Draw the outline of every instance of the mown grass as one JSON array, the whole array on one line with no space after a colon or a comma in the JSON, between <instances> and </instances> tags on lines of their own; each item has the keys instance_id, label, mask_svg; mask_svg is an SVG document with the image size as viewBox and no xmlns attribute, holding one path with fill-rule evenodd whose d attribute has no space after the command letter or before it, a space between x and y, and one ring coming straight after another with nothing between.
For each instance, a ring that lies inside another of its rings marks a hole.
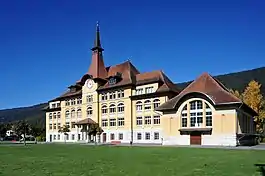
<instances>
[{"instance_id":1,"label":"mown grass","mask_svg":"<svg viewBox=\"0 0 265 176\"><path fill-rule=\"evenodd\" d=\"M265 164L265 151L243 150L213 149L185 148L163 147L125 147L103 146L66 145L62 144L52 144L48 145L44 144L43 145L13 146L0 146L0 176L42 176L46 175L63 176L85 176L89 175L98 176L106 175L111 176L131 176L135 175L142 176L171 176L175 175L180 176L211 176L215 175L222 176L245 176L262 175L253 164Z\"/></svg>"}]
</instances>

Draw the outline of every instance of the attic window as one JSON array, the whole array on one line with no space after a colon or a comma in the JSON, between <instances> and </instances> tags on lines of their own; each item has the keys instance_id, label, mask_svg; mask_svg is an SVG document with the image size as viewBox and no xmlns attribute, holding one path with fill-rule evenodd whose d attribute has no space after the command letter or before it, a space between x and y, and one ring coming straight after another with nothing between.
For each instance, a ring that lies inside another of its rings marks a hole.
<instances>
[{"instance_id":1,"label":"attic window","mask_svg":"<svg viewBox=\"0 0 265 176\"><path fill-rule=\"evenodd\" d=\"M114 78L110 78L109 83L111 85L116 84L116 79Z\"/></svg>"}]
</instances>

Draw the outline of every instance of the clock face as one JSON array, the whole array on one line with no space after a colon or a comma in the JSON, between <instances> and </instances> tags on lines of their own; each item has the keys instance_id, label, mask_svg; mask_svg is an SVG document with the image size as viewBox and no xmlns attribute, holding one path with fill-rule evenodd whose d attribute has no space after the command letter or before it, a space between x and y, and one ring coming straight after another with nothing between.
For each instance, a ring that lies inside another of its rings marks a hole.
<instances>
[{"instance_id":1,"label":"clock face","mask_svg":"<svg viewBox=\"0 0 265 176\"><path fill-rule=\"evenodd\" d=\"M86 84L88 88L92 88L93 84L93 80L89 79L89 81L88 79Z\"/></svg>"}]
</instances>

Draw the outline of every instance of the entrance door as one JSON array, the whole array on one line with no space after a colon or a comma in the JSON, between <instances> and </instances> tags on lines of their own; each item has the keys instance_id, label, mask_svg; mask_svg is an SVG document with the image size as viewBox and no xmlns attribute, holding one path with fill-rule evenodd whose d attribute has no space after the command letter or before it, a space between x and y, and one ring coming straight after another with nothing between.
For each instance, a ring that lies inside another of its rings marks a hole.
<instances>
[{"instance_id":1,"label":"entrance door","mask_svg":"<svg viewBox=\"0 0 265 176\"><path fill-rule=\"evenodd\" d=\"M190 135L190 145L201 145L201 133L199 132L192 132Z\"/></svg>"},{"instance_id":2,"label":"entrance door","mask_svg":"<svg viewBox=\"0 0 265 176\"><path fill-rule=\"evenodd\" d=\"M52 135L50 135L50 142L52 142Z\"/></svg>"},{"instance_id":3,"label":"entrance door","mask_svg":"<svg viewBox=\"0 0 265 176\"><path fill-rule=\"evenodd\" d=\"M103 133L103 143L107 142L106 141L106 133Z\"/></svg>"}]
</instances>

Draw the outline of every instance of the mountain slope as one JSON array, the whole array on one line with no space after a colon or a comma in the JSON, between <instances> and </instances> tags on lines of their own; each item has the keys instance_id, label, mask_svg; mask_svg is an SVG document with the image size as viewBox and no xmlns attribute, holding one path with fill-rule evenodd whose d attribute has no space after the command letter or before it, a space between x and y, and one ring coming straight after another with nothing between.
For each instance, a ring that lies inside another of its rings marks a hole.
<instances>
[{"instance_id":1,"label":"mountain slope","mask_svg":"<svg viewBox=\"0 0 265 176\"><path fill-rule=\"evenodd\" d=\"M265 67L261 67L263 68L259 68L240 72L214 76L216 78L224 84L227 88L231 88L235 90L240 90L238 91L242 92L249 82L254 79L263 85L262 88L262 92L265 97ZM10 122L18 120L27 119L30 123L38 125L45 126L45 112L41 109L48 105L46 104L48 103L41 103L43 104L34 105L34 106L18 108L10 109L0 110L0 123ZM191 83L191 81L187 82L181 83L176 84L179 88L184 89L187 85Z\"/></svg>"}]
</instances>

